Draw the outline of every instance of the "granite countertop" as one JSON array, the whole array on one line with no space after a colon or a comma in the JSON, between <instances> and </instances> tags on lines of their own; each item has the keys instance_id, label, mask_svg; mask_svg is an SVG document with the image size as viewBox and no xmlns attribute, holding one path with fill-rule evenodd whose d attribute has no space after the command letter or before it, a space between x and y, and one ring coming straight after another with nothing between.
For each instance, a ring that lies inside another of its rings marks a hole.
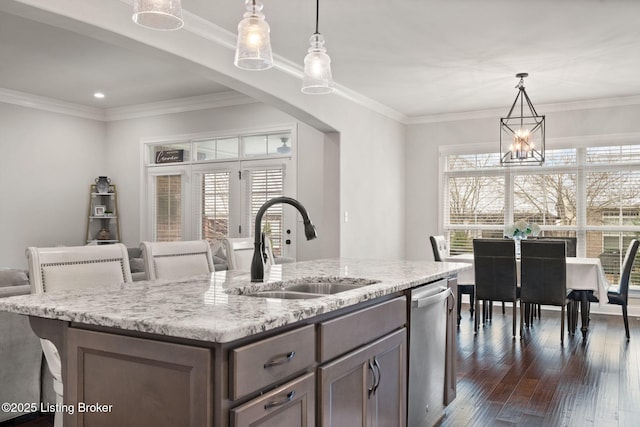
<instances>
[{"instance_id":1,"label":"granite countertop","mask_svg":"<svg viewBox=\"0 0 640 427\"><path fill-rule=\"evenodd\" d=\"M44 294L16 296L0 299L0 310L40 317L211 342L224 343L306 319L449 276L470 268L470 264L423 261L394 261L330 259L275 265L265 277L265 283L251 283L249 273L244 271L223 271L176 280L142 281L108 287L69 291L57 291ZM307 281L314 278L341 281L367 279L377 283L336 294L310 299L277 299L245 295L260 290L278 289Z\"/></svg>"}]
</instances>

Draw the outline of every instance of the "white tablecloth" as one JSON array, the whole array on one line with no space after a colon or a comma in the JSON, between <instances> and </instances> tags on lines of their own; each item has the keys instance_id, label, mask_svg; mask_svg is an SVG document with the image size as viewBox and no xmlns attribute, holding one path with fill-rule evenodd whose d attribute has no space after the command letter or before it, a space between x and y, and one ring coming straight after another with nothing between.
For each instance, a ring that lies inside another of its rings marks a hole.
<instances>
[{"instance_id":1,"label":"white tablecloth","mask_svg":"<svg viewBox=\"0 0 640 427\"><path fill-rule=\"evenodd\" d=\"M607 303L607 288L609 284L605 276L603 268L599 258L589 258L567 257L567 288L575 290L592 290L594 295L598 298L601 304ZM444 261L453 262L460 262L473 264L473 254L464 254L446 257ZM469 283L474 283L474 269L463 271L458 274L458 283L462 284ZM519 277L519 271L520 261L517 261L518 275Z\"/></svg>"}]
</instances>

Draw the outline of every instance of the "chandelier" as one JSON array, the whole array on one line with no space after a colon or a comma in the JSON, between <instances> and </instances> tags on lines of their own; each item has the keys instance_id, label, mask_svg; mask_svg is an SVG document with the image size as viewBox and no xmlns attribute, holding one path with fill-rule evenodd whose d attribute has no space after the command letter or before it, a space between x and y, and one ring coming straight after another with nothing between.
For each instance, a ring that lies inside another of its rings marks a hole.
<instances>
[{"instance_id":1,"label":"chandelier","mask_svg":"<svg viewBox=\"0 0 640 427\"><path fill-rule=\"evenodd\" d=\"M542 165L545 160L545 116L538 115L524 87L524 79L529 73L520 73L515 76L520 79L517 87L518 93L506 117L500 119L500 163L505 166L514 165Z\"/></svg>"}]
</instances>

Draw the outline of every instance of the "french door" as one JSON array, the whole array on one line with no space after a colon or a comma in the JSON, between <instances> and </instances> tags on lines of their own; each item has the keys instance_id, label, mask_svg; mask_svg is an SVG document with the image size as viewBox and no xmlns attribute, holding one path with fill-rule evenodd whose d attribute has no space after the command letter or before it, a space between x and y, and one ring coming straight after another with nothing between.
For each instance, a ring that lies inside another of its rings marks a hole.
<instances>
[{"instance_id":1,"label":"french door","mask_svg":"<svg viewBox=\"0 0 640 427\"><path fill-rule=\"evenodd\" d=\"M256 213L265 202L275 197L294 194L293 180L286 175L290 159L270 159L266 160L221 162L167 167L149 175L150 190L150 201L153 239L157 241L200 239L219 240L225 237L253 237ZM297 212L277 203L268 210L262 220L261 230L269 236L275 256L295 258L295 236Z\"/></svg>"}]
</instances>

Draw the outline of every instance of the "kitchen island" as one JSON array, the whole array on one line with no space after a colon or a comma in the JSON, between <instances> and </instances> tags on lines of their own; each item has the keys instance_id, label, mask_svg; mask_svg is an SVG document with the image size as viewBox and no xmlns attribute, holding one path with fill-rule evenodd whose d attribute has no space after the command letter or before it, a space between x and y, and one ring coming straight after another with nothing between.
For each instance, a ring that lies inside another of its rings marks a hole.
<instances>
[{"instance_id":1,"label":"kitchen island","mask_svg":"<svg viewBox=\"0 0 640 427\"><path fill-rule=\"evenodd\" d=\"M276 265L266 274L264 283L251 283L248 272L228 271L178 280L138 282L98 289L59 292L7 298L0 301L0 309L29 316L35 333L55 343L63 360L65 426L86 425L133 425L137 423L159 425L247 425L259 417L265 417L264 425L301 425L330 424L329 420L337 411L324 411L326 407L343 403L329 400L343 393L345 398L352 395L354 381L344 384L332 383L331 375L344 378L341 369L357 374L366 388L363 393L365 399L378 401L375 414L384 413L385 391L400 395L390 400L397 403L392 425L406 420L407 328L409 328L407 292L414 288L445 278L454 292L456 273L470 268L467 264L424 262L332 259ZM367 284L360 287L316 298L294 299L266 298L248 295L259 291L280 289L317 280L325 282ZM81 405L111 405L108 412L77 412ZM395 366L383 373L385 357ZM323 398L323 384L328 385L329 397ZM372 415L359 413L364 419ZM449 331L455 332L455 321Z\"/></svg>"}]
</instances>

